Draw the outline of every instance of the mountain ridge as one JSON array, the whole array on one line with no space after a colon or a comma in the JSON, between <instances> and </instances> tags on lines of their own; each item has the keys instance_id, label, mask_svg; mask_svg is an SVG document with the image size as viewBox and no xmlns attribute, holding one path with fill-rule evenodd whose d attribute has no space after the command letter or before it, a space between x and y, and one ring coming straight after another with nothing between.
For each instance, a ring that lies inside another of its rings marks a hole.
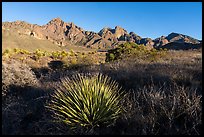
<instances>
[{"instance_id":1,"label":"mountain ridge","mask_svg":"<svg viewBox=\"0 0 204 137\"><path fill-rule=\"evenodd\" d=\"M57 45L62 46L68 46L71 44L83 46L90 48L102 49L113 48L119 44L126 42L133 42L139 44L143 44L150 49L155 48L164 48L162 47L170 48L164 45L171 45L170 49L172 48L172 44L169 43L174 43L184 45L187 43L189 48L194 48L194 45L200 45L201 48L202 40L198 40L189 36L178 33L173 32L166 36L162 36L155 39L147 38L143 38L134 32L129 32L123 28L119 26L115 26L114 28L105 27L98 32L87 31L71 22L67 23L59 18L54 18L44 25L31 24L24 21L2 22L2 31L11 29L15 31L20 35L29 35L38 39L48 40ZM179 49L178 46L177 46L176 50Z\"/></svg>"}]
</instances>

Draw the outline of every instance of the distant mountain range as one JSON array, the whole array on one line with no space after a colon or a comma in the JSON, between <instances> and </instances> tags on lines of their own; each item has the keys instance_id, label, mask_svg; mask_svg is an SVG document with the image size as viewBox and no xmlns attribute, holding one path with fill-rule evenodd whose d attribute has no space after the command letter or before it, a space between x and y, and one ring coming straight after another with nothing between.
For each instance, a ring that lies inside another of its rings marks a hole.
<instances>
[{"instance_id":1,"label":"distant mountain range","mask_svg":"<svg viewBox=\"0 0 204 137\"><path fill-rule=\"evenodd\" d=\"M127 31L119 26L116 26L114 29L110 28L104 28L97 33L96 32L83 30L82 28L77 26L73 23L67 23L63 21L59 18L54 18L45 25L30 24L26 22L22 21L8 22L2 22L2 33L7 30L16 33L20 35L28 35L35 38L45 40L51 41L51 42L60 46L78 45L83 46L90 48L102 49L113 48L119 44L126 42L134 42L138 44L143 44L149 48L156 48L179 49L185 49L200 48L202 44L202 41L193 38L189 36L177 33L172 33L167 36L162 36L158 38L154 39L148 38L143 38L139 36L133 32L128 33Z\"/></svg>"}]
</instances>

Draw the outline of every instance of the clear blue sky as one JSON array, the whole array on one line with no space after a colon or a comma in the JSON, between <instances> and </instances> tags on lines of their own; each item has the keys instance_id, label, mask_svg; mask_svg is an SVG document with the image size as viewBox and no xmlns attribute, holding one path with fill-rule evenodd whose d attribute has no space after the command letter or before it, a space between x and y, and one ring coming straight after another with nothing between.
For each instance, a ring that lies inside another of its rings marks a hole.
<instances>
[{"instance_id":1,"label":"clear blue sky","mask_svg":"<svg viewBox=\"0 0 204 137\"><path fill-rule=\"evenodd\" d=\"M59 17L66 22L72 22L86 30L98 32L104 27L108 27L113 28L118 25L124 28L129 32L133 31L134 32L142 37L156 38L162 35L167 36L169 33L174 32L180 33L191 36L198 39L202 39L202 2L2 2L2 21L11 21L22 20L34 24L43 25L47 23L52 19L56 17Z\"/></svg>"}]
</instances>

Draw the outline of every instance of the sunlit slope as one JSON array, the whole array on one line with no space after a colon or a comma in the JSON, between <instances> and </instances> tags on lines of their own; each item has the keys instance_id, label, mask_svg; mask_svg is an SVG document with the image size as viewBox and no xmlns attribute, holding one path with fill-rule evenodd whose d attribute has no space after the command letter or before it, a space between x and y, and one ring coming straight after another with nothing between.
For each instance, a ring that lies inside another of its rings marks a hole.
<instances>
[{"instance_id":1,"label":"sunlit slope","mask_svg":"<svg viewBox=\"0 0 204 137\"><path fill-rule=\"evenodd\" d=\"M10 30L3 30L2 33L2 51L4 51L6 49L11 49L18 48L27 50L31 52L36 50L37 49L45 50L46 51L50 52L52 51L69 50L71 49L75 51L84 52L94 51L94 49L92 49L80 46L73 45L69 45L65 47L61 47L58 45L54 44L50 41L46 40L37 39L31 36L27 35L22 35L24 34L19 35L19 34Z\"/></svg>"},{"instance_id":2,"label":"sunlit slope","mask_svg":"<svg viewBox=\"0 0 204 137\"><path fill-rule=\"evenodd\" d=\"M4 51L6 49L20 48L23 49L30 51L35 51L36 49L40 49L48 51L62 50L58 45L54 44L51 42L50 41L37 39L31 36L27 35L20 35L17 33L13 32L13 33L9 31L5 30L3 31L2 32L2 51Z\"/></svg>"}]
</instances>

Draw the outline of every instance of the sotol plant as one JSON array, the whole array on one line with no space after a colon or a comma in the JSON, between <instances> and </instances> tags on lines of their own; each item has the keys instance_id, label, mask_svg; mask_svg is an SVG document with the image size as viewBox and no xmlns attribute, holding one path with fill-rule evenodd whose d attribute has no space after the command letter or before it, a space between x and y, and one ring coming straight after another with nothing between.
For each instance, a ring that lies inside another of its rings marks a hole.
<instances>
[{"instance_id":1,"label":"sotol plant","mask_svg":"<svg viewBox=\"0 0 204 137\"><path fill-rule=\"evenodd\" d=\"M106 125L107 126L113 124L118 117L122 111L122 109L119 103L121 99L121 95L124 93L116 82L112 80L108 77L101 74L96 75L91 77L78 74L72 78L66 78L62 79L59 85L56 89L56 92L52 96L52 100L48 103L47 108L54 112L54 117L58 120L67 124L73 128L80 127L85 127L89 129L92 129L97 126L98 127L102 125Z\"/></svg>"}]
</instances>

